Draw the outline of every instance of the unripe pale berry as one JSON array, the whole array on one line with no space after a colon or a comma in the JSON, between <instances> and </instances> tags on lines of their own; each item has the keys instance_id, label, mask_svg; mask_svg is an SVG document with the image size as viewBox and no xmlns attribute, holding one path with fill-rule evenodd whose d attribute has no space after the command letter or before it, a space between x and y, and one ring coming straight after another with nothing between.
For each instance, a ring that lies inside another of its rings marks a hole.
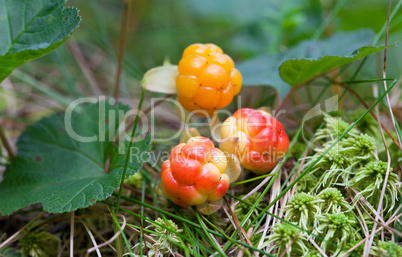
<instances>
[{"instance_id":1,"label":"unripe pale berry","mask_svg":"<svg viewBox=\"0 0 402 257\"><path fill-rule=\"evenodd\" d=\"M268 172L277 164L277 160L285 155L288 149L289 143L288 137L281 123L265 111L248 108L244 108L237 111L223 122L220 132L223 141L220 145L220 149L225 152L235 154L238 158L242 166L258 174L262 174Z\"/></svg>"},{"instance_id":2,"label":"unripe pale berry","mask_svg":"<svg viewBox=\"0 0 402 257\"><path fill-rule=\"evenodd\" d=\"M234 62L228 55L224 54L221 48L213 44L194 44L189 46L184 50L182 58L179 63L178 68L179 74L176 79L176 88L178 92L178 100L187 111L205 111L195 113L201 116L206 116L210 115L217 110L225 107L230 104L234 96L240 92L242 84L242 77L239 71L234 68Z\"/></svg>"}]
</instances>

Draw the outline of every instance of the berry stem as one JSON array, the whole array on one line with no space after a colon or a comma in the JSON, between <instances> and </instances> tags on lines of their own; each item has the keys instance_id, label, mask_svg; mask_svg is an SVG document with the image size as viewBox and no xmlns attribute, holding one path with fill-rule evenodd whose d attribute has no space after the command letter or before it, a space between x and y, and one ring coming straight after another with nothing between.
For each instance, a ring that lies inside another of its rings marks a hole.
<instances>
[{"instance_id":1,"label":"berry stem","mask_svg":"<svg viewBox=\"0 0 402 257\"><path fill-rule=\"evenodd\" d=\"M130 142L129 144L124 167L122 174L121 181L118 194L115 213L118 213L119 209L119 206L122 192L125 176L127 170L130 152L133 142L133 140L136 130L139 118L139 116L141 108L144 98L145 92L145 88L143 88L140 100L138 107L137 113L134 124L134 127L131 134L130 138Z\"/></svg>"}]
</instances>

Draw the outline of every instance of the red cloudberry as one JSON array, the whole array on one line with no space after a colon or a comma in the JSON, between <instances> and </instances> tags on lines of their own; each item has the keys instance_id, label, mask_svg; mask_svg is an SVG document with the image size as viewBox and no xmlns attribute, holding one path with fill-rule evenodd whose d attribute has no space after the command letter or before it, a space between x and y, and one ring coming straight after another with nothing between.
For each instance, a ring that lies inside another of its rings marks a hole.
<instances>
[{"instance_id":1,"label":"red cloudberry","mask_svg":"<svg viewBox=\"0 0 402 257\"><path fill-rule=\"evenodd\" d=\"M215 147L212 141L205 137L198 136L189 138L187 143L182 143L174 147L171 152L168 160L163 163L161 171L161 181L165 196L178 205L184 207L203 204L207 201L216 201L222 198L226 193L229 187L230 180L236 180L239 174L227 173L230 169L228 159L222 151Z\"/></svg>"},{"instance_id":2,"label":"red cloudberry","mask_svg":"<svg viewBox=\"0 0 402 257\"><path fill-rule=\"evenodd\" d=\"M235 154L238 158L242 166L258 174L262 174L268 172L276 165L278 158L283 157L288 150L289 140L284 128L282 124L268 113L261 110L256 110L249 108L238 109L231 117L226 119L222 125L220 132L223 141L220 145L220 149L225 152Z\"/></svg>"}]
</instances>

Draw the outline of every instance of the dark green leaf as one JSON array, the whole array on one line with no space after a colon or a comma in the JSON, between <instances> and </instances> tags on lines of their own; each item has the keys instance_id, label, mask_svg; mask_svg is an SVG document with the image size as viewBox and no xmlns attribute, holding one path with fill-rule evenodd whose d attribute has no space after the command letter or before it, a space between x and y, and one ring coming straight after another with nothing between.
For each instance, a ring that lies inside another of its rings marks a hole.
<instances>
[{"instance_id":1,"label":"dark green leaf","mask_svg":"<svg viewBox=\"0 0 402 257\"><path fill-rule=\"evenodd\" d=\"M280 94L282 98L288 93L291 87L287 84L280 78L278 70L279 65L284 61L282 53L275 53L273 54L264 54L246 61L236 64L236 68L240 71L243 77L243 85L260 86L271 86L275 88Z\"/></svg>"},{"instance_id":2,"label":"dark green leaf","mask_svg":"<svg viewBox=\"0 0 402 257\"><path fill-rule=\"evenodd\" d=\"M23 256L18 252L18 250L13 248L7 247L3 248L0 248L0 256L9 257L19 257Z\"/></svg>"},{"instance_id":3,"label":"dark green leaf","mask_svg":"<svg viewBox=\"0 0 402 257\"><path fill-rule=\"evenodd\" d=\"M324 56L320 58L316 59L296 59L285 61L279 68L279 72L282 79L288 83L293 86L302 84L312 79L321 74L326 73L334 69L352 62L384 49L384 46L374 47L361 47L350 55L344 56Z\"/></svg>"},{"instance_id":4,"label":"dark green leaf","mask_svg":"<svg viewBox=\"0 0 402 257\"><path fill-rule=\"evenodd\" d=\"M29 61L40 57L47 54L55 49L63 43L78 26L81 19L76 8L72 7L64 8L66 0L38 0L34 1L28 0L0 0L0 82L6 78L15 68Z\"/></svg>"},{"instance_id":5,"label":"dark green leaf","mask_svg":"<svg viewBox=\"0 0 402 257\"><path fill-rule=\"evenodd\" d=\"M252 59L236 65L243 75L244 80L243 85L256 85L271 86L275 88L280 92L283 98L290 89L289 83L292 86L301 84L313 78L318 75L325 73L337 67L344 65L382 49L384 47L364 47L371 43L374 33L366 28L352 32L345 32L337 33L325 40L306 40L300 43L296 46L280 53L268 54L262 55Z\"/></svg>"},{"instance_id":6,"label":"dark green leaf","mask_svg":"<svg viewBox=\"0 0 402 257\"><path fill-rule=\"evenodd\" d=\"M65 125L64 113L55 114L42 120L27 128L18 141L18 154L4 173L4 180L0 185L0 212L4 215L8 215L16 210L35 203L41 203L45 211L53 213L60 212L66 212L89 206L98 201L107 198L119 185L123 170L127 148L114 147L110 157L110 164L107 174L105 164L113 144L108 135L115 135L119 123L118 116L118 111L128 112L129 107L124 105L109 105L105 101L85 107L82 112L73 112L71 120L72 127L75 133L83 137L97 136L97 140L90 142L81 142L72 138ZM150 149L150 135L143 138L138 136L132 146L132 153L128 167L127 174L131 175L141 167Z\"/></svg>"}]
</instances>

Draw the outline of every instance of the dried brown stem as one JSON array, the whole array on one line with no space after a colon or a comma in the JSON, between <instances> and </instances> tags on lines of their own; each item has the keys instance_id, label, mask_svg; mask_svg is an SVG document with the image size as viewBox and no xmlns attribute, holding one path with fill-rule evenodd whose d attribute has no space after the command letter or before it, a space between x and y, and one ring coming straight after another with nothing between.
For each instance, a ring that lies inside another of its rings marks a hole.
<instances>
[{"instance_id":1,"label":"dried brown stem","mask_svg":"<svg viewBox=\"0 0 402 257\"><path fill-rule=\"evenodd\" d=\"M68 47L69 47L79 66L82 72L86 78L91 87L92 91L97 95L102 95L102 92L99 86L93 73L89 67L87 62L84 57L80 48L77 43L73 40L69 40L68 43Z\"/></svg>"},{"instance_id":2,"label":"dried brown stem","mask_svg":"<svg viewBox=\"0 0 402 257\"><path fill-rule=\"evenodd\" d=\"M299 234L296 234L296 235L292 240L290 243L289 247L285 248L280 255L280 257L284 257L287 252L288 252L288 248L292 246L296 239L298 238Z\"/></svg>"},{"instance_id":3,"label":"dried brown stem","mask_svg":"<svg viewBox=\"0 0 402 257\"><path fill-rule=\"evenodd\" d=\"M115 79L115 85L113 97L116 99L120 98L119 97L120 91L120 81L122 68L124 53L125 45L127 30L129 19L129 15L131 11L132 1L133 0L124 0L124 14L121 26L121 30L119 47L118 51L117 68Z\"/></svg>"},{"instance_id":4,"label":"dried brown stem","mask_svg":"<svg viewBox=\"0 0 402 257\"><path fill-rule=\"evenodd\" d=\"M365 238L345 252L339 257L345 257L354 250L362 244L368 239L366 238ZM402 216L402 213L385 223L385 225L389 225L390 224L396 220L400 217ZM380 227L374 232L377 233L384 229L384 227Z\"/></svg>"},{"instance_id":5,"label":"dried brown stem","mask_svg":"<svg viewBox=\"0 0 402 257\"><path fill-rule=\"evenodd\" d=\"M386 77L386 66L387 54L387 50L389 31L390 14L391 8L392 0L389 0L388 12L387 19L386 31L385 38L384 57L383 62L383 76L384 82L383 80L385 92L386 91L388 90L387 85L387 83L385 79ZM393 114L392 107L389 96L389 94L386 94L387 104L388 102L389 110L394 129L397 135L399 145L402 145L400 136L396 127L395 118Z\"/></svg>"},{"instance_id":6,"label":"dried brown stem","mask_svg":"<svg viewBox=\"0 0 402 257\"><path fill-rule=\"evenodd\" d=\"M246 232L245 232L243 227L240 226L240 222L236 215L231 207L230 203L229 202L226 197L223 197L223 198L227 205L229 211L231 215L236 226L237 232L238 230L239 235L241 234L244 238L248 245L249 244L251 246L253 245L249 238L247 236Z\"/></svg>"},{"instance_id":7,"label":"dried brown stem","mask_svg":"<svg viewBox=\"0 0 402 257\"><path fill-rule=\"evenodd\" d=\"M15 156L7 138L5 135L4 131L0 123L0 138L3 145L7 152L10 159L13 159Z\"/></svg>"}]
</instances>

